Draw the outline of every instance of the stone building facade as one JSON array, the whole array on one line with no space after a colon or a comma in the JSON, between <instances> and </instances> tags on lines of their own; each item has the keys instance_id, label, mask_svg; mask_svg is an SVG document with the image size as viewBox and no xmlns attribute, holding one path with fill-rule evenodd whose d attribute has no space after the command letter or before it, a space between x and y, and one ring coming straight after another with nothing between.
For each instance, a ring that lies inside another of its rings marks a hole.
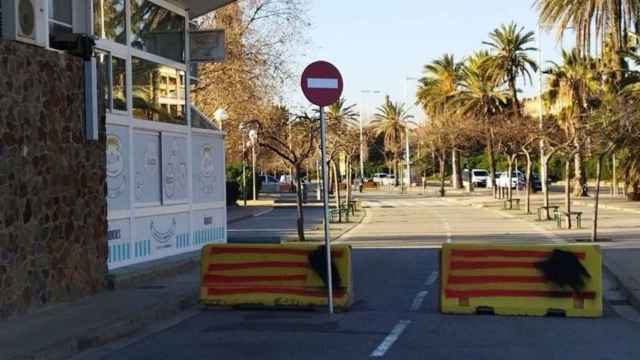
<instances>
[{"instance_id":1,"label":"stone building facade","mask_svg":"<svg viewBox=\"0 0 640 360\"><path fill-rule=\"evenodd\" d=\"M71 300L94 293L105 287L107 271L107 239L106 169L105 162L106 140L104 123L100 127L99 141L86 141L84 133L83 65L80 59L65 54L15 42L0 40L0 320L49 303Z\"/></svg>"}]
</instances>

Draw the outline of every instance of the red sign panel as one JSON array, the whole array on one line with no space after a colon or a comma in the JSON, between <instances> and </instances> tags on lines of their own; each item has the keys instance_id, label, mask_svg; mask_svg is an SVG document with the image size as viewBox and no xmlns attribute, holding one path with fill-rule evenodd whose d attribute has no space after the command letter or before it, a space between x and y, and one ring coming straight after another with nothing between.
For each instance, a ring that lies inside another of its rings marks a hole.
<instances>
[{"instance_id":1,"label":"red sign panel","mask_svg":"<svg viewBox=\"0 0 640 360\"><path fill-rule=\"evenodd\" d=\"M307 67L303 73L301 80L301 84L302 90L306 98L312 103L319 106L328 106L338 101L342 93L344 85L342 77L338 69L330 63L323 61L319 61L313 63Z\"/></svg>"}]
</instances>

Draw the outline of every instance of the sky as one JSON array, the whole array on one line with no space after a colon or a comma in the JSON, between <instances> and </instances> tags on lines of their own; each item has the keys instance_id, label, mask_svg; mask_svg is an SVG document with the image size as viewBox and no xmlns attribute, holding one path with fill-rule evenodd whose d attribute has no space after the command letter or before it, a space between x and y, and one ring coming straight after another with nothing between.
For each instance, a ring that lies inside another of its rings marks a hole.
<instances>
[{"instance_id":1,"label":"sky","mask_svg":"<svg viewBox=\"0 0 640 360\"><path fill-rule=\"evenodd\" d=\"M488 40L488 34L499 25L513 21L531 31L537 31L537 16L532 0L453 0L445 1L423 0L398 0L392 1L370 0L312 0L310 16L312 27L310 37L312 49L301 61L300 74L306 65L316 60L330 61L340 69L345 82L344 95L349 103L357 103L366 114L373 112L387 94L395 101L414 103L410 98L415 94L417 82L405 78L421 76L423 65L446 53L453 53L459 60L482 47L482 41ZM553 33L543 33L543 45L544 61L558 60L562 47ZM534 95L537 90L537 77L532 85L521 85L525 95ZM424 120L424 114L417 108L412 111L418 121ZM380 90L380 95L364 95L361 90ZM564 45L569 46L570 40L567 36ZM405 86L409 99L405 100ZM537 60L538 56L535 52L532 57Z\"/></svg>"}]
</instances>

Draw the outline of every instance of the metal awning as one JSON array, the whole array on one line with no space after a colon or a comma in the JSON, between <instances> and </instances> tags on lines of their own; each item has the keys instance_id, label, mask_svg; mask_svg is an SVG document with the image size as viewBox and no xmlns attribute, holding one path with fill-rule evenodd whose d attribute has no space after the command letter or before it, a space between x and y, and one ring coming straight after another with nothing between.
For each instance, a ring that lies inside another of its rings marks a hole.
<instances>
[{"instance_id":1,"label":"metal awning","mask_svg":"<svg viewBox=\"0 0 640 360\"><path fill-rule=\"evenodd\" d=\"M184 5L185 3L185 8L189 10L190 19L201 16L226 5L236 1L237 0L183 0Z\"/></svg>"}]
</instances>

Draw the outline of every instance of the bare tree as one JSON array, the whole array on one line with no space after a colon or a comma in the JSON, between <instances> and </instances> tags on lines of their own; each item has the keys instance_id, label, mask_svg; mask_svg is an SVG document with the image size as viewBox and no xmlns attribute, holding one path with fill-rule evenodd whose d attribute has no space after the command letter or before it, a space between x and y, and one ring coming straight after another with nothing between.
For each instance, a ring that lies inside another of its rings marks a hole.
<instances>
[{"instance_id":1,"label":"bare tree","mask_svg":"<svg viewBox=\"0 0 640 360\"><path fill-rule=\"evenodd\" d=\"M297 227L298 237L300 241L305 241L304 228L303 197L303 187L302 180L304 165L307 160L313 157L317 147L317 140L319 136L318 126L318 122L306 114L295 116L292 120L286 107L273 107L270 116L263 121L258 121L260 128L259 145L272 151L284 160L294 168L295 174L297 201Z\"/></svg>"}]
</instances>

